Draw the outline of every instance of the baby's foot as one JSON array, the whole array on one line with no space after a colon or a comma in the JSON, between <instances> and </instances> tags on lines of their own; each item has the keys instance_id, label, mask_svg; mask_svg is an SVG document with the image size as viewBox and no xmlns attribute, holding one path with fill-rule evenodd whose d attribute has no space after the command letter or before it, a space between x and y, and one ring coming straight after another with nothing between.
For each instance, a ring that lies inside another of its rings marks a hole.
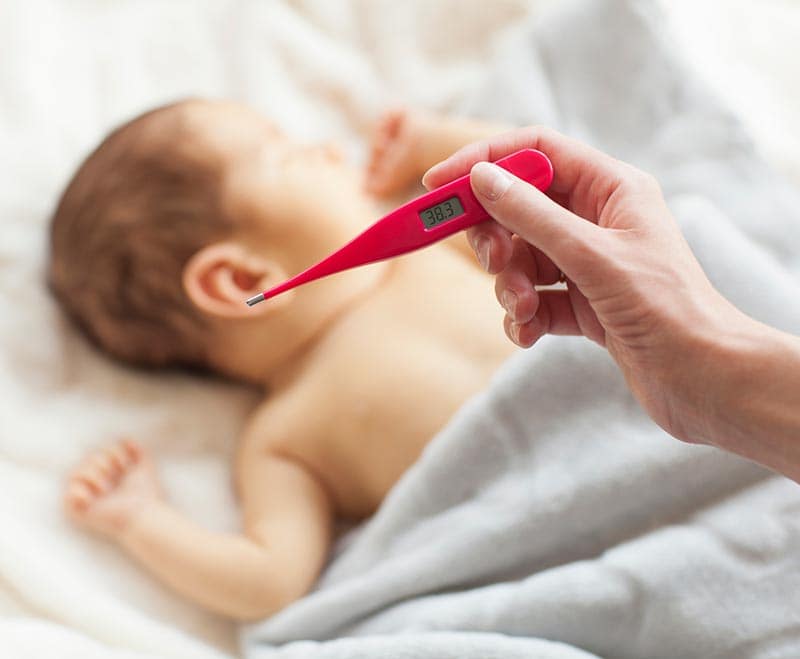
<instances>
[{"instance_id":1,"label":"baby's foot","mask_svg":"<svg viewBox=\"0 0 800 659\"><path fill-rule=\"evenodd\" d=\"M145 450L136 442L125 440L106 448L95 451L86 457L70 478L65 491L64 502L68 516L79 525L108 536L119 536L126 529L133 517L150 503L163 499L163 495L152 460Z\"/></svg>"},{"instance_id":2,"label":"baby's foot","mask_svg":"<svg viewBox=\"0 0 800 659\"><path fill-rule=\"evenodd\" d=\"M380 196L389 196L405 189L413 182L418 182L425 169L425 161L421 151L430 122L425 114L405 109L394 109L386 112L377 123L372 139L370 161L367 167L366 180L366 190L372 194Z\"/></svg>"}]
</instances>

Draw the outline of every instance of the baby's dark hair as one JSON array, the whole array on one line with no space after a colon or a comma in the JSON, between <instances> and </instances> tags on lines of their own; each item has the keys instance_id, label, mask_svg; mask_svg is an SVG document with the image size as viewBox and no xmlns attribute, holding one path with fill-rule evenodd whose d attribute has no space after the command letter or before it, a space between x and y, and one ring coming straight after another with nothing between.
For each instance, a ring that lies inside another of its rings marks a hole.
<instances>
[{"instance_id":1,"label":"baby's dark hair","mask_svg":"<svg viewBox=\"0 0 800 659\"><path fill-rule=\"evenodd\" d=\"M154 109L117 128L87 157L65 190L52 217L48 282L58 301L94 343L118 359L141 366L206 366L205 328L182 287L182 271L189 258L202 247L231 233L234 228L220 207L221 166L210 151L196 141L190 113L197 101L187 100Z\"/></svg>"}]
</instances>

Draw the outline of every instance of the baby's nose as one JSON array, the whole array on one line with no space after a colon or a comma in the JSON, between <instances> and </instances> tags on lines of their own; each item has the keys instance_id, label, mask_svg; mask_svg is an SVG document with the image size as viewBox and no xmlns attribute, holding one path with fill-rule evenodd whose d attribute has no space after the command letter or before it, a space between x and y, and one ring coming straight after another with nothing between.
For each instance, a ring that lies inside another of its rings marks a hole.
<instances>
[{"instance_id":1,"label":"baby's nose","mask_svg":"<svg viewBox=\"0 0 800 659\"><path fill-rule=\"evenodd\" d=\"M344 156L342 149L337 144L330 142L316 145L310 148L314 155L333 162L340 162L343 160Z\"/></svg>"}]
</instances>

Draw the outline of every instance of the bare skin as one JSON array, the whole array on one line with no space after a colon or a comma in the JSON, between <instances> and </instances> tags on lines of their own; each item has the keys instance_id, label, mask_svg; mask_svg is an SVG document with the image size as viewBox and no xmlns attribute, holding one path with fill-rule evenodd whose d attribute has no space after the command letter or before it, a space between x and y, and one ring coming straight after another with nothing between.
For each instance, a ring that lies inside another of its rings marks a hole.
<instances>
[{"instance_id":1,"label":"bare skin","mask_svg":"<svg viewBox=\"0 0 800 659\"><path fill-rule=\"evenodd\" d=\"M466 118L448 118L444 120L441 116L427 112L410 112L405 109L399 108L387 111L376 125L372 138L370 162L367 171L366 187L369 192L376 195L387 196L406 190L414 184L419 184L422 174L434 163L441 161L453 153L453 145L457 149L464 145L463 140L468 135L491 135L505 131L507 127L501 124L490 124Z\"/></svg>"},{"instance_id":2,"label":"bare skin","mask_svg":"<svg viewBox=\"0 0 800 659\"><path fill-rule=\"evenodd\" d=\"M712 286L682 235L665 202L657 182L650 175L550 129L536 126L503 133L464 147L425 173L424 184L432 189L469 172L473 191L496 222L486 222L467 231L482 266L496 275L495 295L507 314L503 324L510 340L523 347L529 347L545 334L582 335L605 347L616 361L634 396L652 419L673 436L686 442L707 444L736 453L800 482L800 338L760 323L737 309ZM551 157L556 174L546 195L489 162L522 148L539 148ZM538 285L549 283L555 270L565 274L567 290L538 290Z\"/></svg>"},{"instance_id":3,"label":"bare skin","mask_svg":"<svg viewBox=\"0 0 800 659\"><path fill-rule=\"evenodd\" d=\"M114 541L177 592L214 612L249 621L273 614L309 591L328 556L335 519L360 520L374 512L389 490L461 404L485 386L494 370L514 349L497 328L504 314L491 301L492 280L477 266L464 237L398 259L319 282L248 310L241 302L332 250L378 215L357 179L332 148L301 149L279 134L255 113L239 106L202 104L188 110L211 153L229 159L225 206L252 219L252 230L201 250L186 266L183 286L211 328L210 361L220 373L266 387L270 393L251 418L240 440L234 473L243 515L242 534L213 533L191 522L165 499L151 459L141 445L127 440L94 452L75 470L66 487L64 502L71 520ZM465 144L495 132L497 127L393 111L380 121L368 169L367 187L379 194L392 194L419 176L434 162ZM309 179L317 181L317 194L309 194ZM263 134L262 140L254 150L253 134ZM417 145L427 144L421 159Z\"/></svg>"}]
</instances>

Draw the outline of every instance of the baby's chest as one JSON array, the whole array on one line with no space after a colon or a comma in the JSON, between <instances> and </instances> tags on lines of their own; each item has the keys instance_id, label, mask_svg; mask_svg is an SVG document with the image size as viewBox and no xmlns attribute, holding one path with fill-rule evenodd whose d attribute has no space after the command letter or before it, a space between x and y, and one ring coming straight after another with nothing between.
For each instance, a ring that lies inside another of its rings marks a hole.
<instances>
[{"instance_id":1,"label":"baby's chest","mask_svg":"<svg viewBox=\"0 0 800 659\"><path fill-rule=\"evenodd\" d=\"M318 421L313 432L307 439L306 456L327 482L341 509L354 517L371 513L400 476L416 461L424 447L466 399L482 387L486 379L483 373L468 362L426 345L407 346L394 345L375 351L362 350L362 354L340 369L332 368L315 386L313 411Z\"/></svg>"}]
</instances>

